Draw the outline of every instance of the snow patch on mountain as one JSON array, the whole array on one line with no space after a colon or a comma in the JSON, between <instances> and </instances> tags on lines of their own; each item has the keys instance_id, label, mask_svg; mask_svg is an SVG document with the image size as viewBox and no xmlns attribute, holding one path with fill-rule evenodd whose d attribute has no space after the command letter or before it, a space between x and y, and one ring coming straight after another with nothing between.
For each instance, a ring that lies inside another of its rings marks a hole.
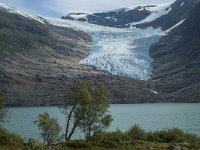
<instances>
[{"instance_id":1,"label":"snow patch on mountain","mask_svg":"<svg viewBox=\"0 0 200 150\"><path fill-rule=\"evenodd\" d=\"M136 25L151 22L157 19L163 15L164 15L168 14L171 10L171 3L165 3L167 4L149 5L143 5L130 7L122 8L110 11L108 11L100 13L89 14L79 15L82 13L75 13L69 14L66 16L61 17L64 19L66 19L80 21L107 26L114 27L125 28L132 27ZM131 16L133 17L128 17Z\"/></svg>"},{"instance_id":2,"label":"snow patch on mountain","mask_svg":"<svg viewBox=\"0 0 200 150\"><path fill-rule=\"evenodd\" d=\"M173 26L169 29L164 32L168 33L169 32L180 25L185 21L185 20L186 19L182 20Z\"/></svg>"},{"instance_id":3,"label":"snow patch on mountain","mask_svg":"<svg viewBox=\"0 0 200 150\"><path fill-rule=\"evenodd\" d=\"M184 3L183 1L180 6L181 8L184 4Z\"/></svg>"},{"instance_id":4,"label":"snow patch on mountain","mask_svg":"<svg viewBox=\"0 0 200 150\"><path fill-rule=\"evenodd\" d=\"M51 18L46 18L48 22L54 25L59 26L72 28L76 30L80 30L88 33L92 36L93 40L90 55L86 58L80 61L80 64L95 66L97 69L102 70L114 75L124 76L133 78L141 80L148 80L151 78L152 64L152 59L149 54L149 48L153 43L157 42L160 37L165 34L161 29L152 29L154 28L142 29L132 28L124 29L114 28L85 23L83 22L67 20Z\"/></svg>"},{"instance_id":5,"label":"snow patch on mountain","mask_svg":"<svg viewBox=\"0 0 200 150\"><path fill-rule=\"evenodd\" d=\"M165 4L161 4L150 7L147 7L145 8L151 12L151 15L150 15L146 18L145 19L138 22L134 22L130 24L130 26L134 26L134 25L146 23L151 22L159 18L164 15L168 14L171 10L171 3L167 3Z\"/></svg>"},{"instance_id":6,"label":"snow patch on mountain","mask_svg":"<svg viewBox=\"0 0 200 150\"><path fill-rule=\"evenodd\" d=\"M87 15L89 14L83 13L72 13L68 15L70 17L77 21L78 19L82 18L87 20Z\"/></svg>"}]
</instances>

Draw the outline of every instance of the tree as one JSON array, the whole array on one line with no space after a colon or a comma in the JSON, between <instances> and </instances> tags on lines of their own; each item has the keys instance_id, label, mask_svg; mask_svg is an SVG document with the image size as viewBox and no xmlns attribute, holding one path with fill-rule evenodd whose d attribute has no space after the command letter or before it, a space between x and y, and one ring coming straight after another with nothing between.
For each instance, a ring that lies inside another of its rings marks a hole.
<instances>
[{"instance_id":1,"label":"tree","mask_svg":"<svg viewBox=\"0 0 200 150\"><path fill-rule=\"evenodd\" d=\"M85 138L88 139L94 134L103 130L104 129L109 127L112 121L112 118L108 111L110 103L110 98L109 94L106 89L102 84L101 86L95 89L90 89L90 95L91 99L87 99L89 100L85 102L85 107L82 107L83 110L80 111L83 112L84 117L83 118L80 122L79 126L85 135Z\"/></svg>"},{"instance_id":2,"label":"tree","mask_svg":"<svg viewBox=\"0 0 200 150\"><path fill-rule=\"evenodd\" d=\"M71 139L71 137L77 128L80 128L83 132L85 134L86 138L90 137L92 133L99 131L109 126L111 122L112 121L111 116L108 112L110 99L110 95L109 94L104 86L97 87L95 88L90 82L86 81L75 81L70 88L70 92L66 94L66 95L60 108L61 112L65 115L67 121L66 125L66 129L65 138L67 141Z\"/></svg>"},{"instance_id":3,"label":"tree","mask_svg":"<svg viewBox=\"0 0 200 150\"><path fill-rule=\"evenodd\" d=\"M54 143L58 141L60 137L61 128L56 118L51 118L47 112L44 113L39 115L37 120L33 123L37 124L38 127L41 131L41 136L43 139L44 140L43 143L47 143L49 145Z\"/></svg>"},{"instance_id":4,"label":"tree","mask_svg":"<svg viewBox=\"0 0 200 150\"><path fill-rule=\"evenodd\" d=\"M5 121L6 115L5 103L5 99L2 92L0 90L0 126L2 122L3 123Z\"/></svg>"}]
</instances>

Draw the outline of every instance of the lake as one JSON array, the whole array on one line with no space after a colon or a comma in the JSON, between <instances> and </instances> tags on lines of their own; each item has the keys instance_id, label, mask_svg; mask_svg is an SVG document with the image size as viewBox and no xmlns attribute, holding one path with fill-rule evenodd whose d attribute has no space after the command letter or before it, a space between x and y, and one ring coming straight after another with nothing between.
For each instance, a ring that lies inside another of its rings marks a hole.
<instances>
[{"instance_id":1,"label":"lake","mask_svg":"<svg viewBox=\"0 0 200 150\"><path fill-rule=\"evenodd\" d=\"M169 103L171 104L121 104L111 105L110 111L114 120L109 130L110 131L116 130L118 128L123 131L128 130L131 126L135 124L139 124L143 128L148 131L149 130L158 130L168 128L178 127L185 131L189 132L194 133L200 136L200 104L175 104ZM39 114L44 112L48 112L52 117L57 117L59 122L63 129L63 134L64 132L65 119L57 107L12 107L8 108L9 120L5 125L8 130L19 134L26 138L32 137L35 138L40 138L39 132L34 122ZM82 134L78 131L72 138L81 138Z\"/></svg>"}]
</instances>

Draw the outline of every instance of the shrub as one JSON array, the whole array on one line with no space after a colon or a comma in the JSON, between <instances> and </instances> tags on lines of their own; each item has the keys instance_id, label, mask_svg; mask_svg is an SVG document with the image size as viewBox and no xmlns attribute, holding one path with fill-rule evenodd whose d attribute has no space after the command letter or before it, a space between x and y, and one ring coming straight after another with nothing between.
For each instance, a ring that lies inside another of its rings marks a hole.
<instances>
[{"instance_id":1,"label":"shrub","mask_svg":"<svg viewBox=\"0 0 200 150\"><path fill-rule=\"evenodd\" d=\"M200 143L199 140L200 142L200 139L197 135L189 133L185 133L183 139L184 141L191 142L199 142Z\"/></svg>"},{"instance_id":2,"label":"shrub","mask_svg":"<svg viewBox=\"0 0 200 150\"><path fill-rule=\"evenodd\" d=\"M30 137L28 143L26 143L23 149L24 150L44 150L44 147L40 144L38 144L40 143L35 140L31 138Z\"/></svg>"},{"instance_id":3,"label":"shrub","mask_svg":"<svg viewBox=\"0 0 200 150\"><path fill-rule=\"evenodd\" d=\"M105 141L101 141L101 146L108 148L115 148L119 146L119 143L118 143L114 141L113 141L103 140Z\"/></svg>"},{"instance_id":4,"label":"shrub","mask_svg":"<svg viewBox=\"0 0 200 150\"><path fill-rule=\"evenodd\" d=\"M110 132L103 132L103 131L96 134L92 136L92 140L95 141L99 142L104 141L114 141L120 143L118 142L130 140L130 136L129 138L128 134L124 133L118 129L116 131Z\"/></svg>"},{"instance_id":5,"label":"shrub","mask_svg":"<svg viewBox=\"0 0 200 150\"><path fill-rule=\"evenodd\" d=\"M127 133L131 138L133 140L146 140L146 138L147 134L145 130L140 127L139 125L135 124L135 125L131 127Z\"/></svg>"},{"instance_id":6,"label":"shrub","mask_svg":"<svg viewBox=\"0 0 200 150\"><path fill-rule=\"evenodd\" d=\"M7 130L3 129L0 128L0 145L10 145L8 146L13 145L19 146L24 144L24 141L22 137L18 135L13 133L9 133Z\"/></svg>"},{"instance_id":7,"label":"shrub","mask_svg":"<svg viewBox=\"0 0 200 150\"><path fill-rule=\"evenodd\" d=\"M56 142L60 139L60 136L61 128L56 118L51 118L48 113L44 112L46 113L41 114L38 116L38 120L35 121L35 125L36 123L38 127L41 131L41 136L43 139L45 144L46 142L48 145L52 144Z\"/></svg>"},{"instance_id":8,"label":"shrub","mask_svg":"<svg viewBox=\"0 0 200 150\"><path fill-rule=\"evenodd\" d=\"M163 131L164 133L163 138L163 142L183 142L184 133L181 129L175 128L171 129L169 129L165 131Z\"/></svg>"},{"instance_id":9,"label":"shrub","mask_svg":"<svg viewBox=\"0 0 200 150\"><path fill-rule=\"evenodd\" d=\"M153 131L148 132L147 135L147 139L148 141L165 142L167 143L172 142L177 142L175 143L184 142L191 142L198 141L198 137L196 135L188 133L186 133L180 129L176 128L171 128L173 129L167 129L159 131L151 132Z\"/></svg>"},{"instance_id":10,"label":"shrub","mask_svg":"<svg viewBox=\"0 0 200 150\"><path fill-rule=\"evenodd\" d=\"M147 136L146 140L149 141L157 142L160 141L159 135L159 131L152 132L154 131L150 131L147 133Z\"/></svg>"},{"instance_id":11,"label":"shrub","mask_svg":"<svg viewBox=\"0 0 200 150\"><path fill-rule=\"evenodd\" d=\"M79 148L91 148L92 146L92 145L88 143L84 140L74 140L72 141L68 141L64 143L63 144L64 147Z\"/></svg>"}]
</instances>

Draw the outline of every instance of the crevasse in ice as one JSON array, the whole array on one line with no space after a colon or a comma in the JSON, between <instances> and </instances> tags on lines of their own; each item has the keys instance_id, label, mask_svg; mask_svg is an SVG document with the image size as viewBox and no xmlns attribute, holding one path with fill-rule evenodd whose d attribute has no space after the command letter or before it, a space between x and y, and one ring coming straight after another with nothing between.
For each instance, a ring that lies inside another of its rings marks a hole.
<instances>
[{"instance_id":1,"label":"crevasse in ice","mask_svg":"<svg viewBox=\"0 0 200 150\"><path fill-rule=\"evenodd\" d=\"M140 29L135 28L123 29L106 27L75 21L66 20L50 18L45 18L52 24L58 26L68 27L72 28L76 30L80 30L88 33L92 36L93 40L91 47L91 51L89 56L80 61L80 64L89 65L93 66L100 70L103 70L113 75L129 77L141 80L148 80L151 78L152 66L153 59L150 56L149 52L149 48L153 43L157 42L159 38L165 34L161 29L152 29L154 28Z\"/></svg>"}]
</instances>

